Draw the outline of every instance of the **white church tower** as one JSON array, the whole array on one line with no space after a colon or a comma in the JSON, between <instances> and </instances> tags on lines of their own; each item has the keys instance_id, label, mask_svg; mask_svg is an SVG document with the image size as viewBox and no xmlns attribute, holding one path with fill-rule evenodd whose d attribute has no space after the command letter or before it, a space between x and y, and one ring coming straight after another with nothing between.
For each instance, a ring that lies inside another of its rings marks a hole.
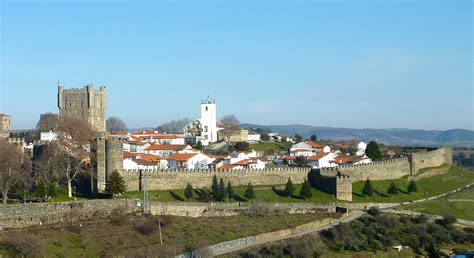
<instances>
[{"instance_id":1,"label":"white church tower","mask_svg":"<svg viewBox=\"0 0 474 258\"><path fill-rule=\"evenodd\" d=\"M216 107L215 100L213 99L208 98L208 99L202 101L201 104L201 114L202 134L202 138L205 140L209 140L207 141L211 143L217 141L217 126Z\"/></svg>"}]
</instances>

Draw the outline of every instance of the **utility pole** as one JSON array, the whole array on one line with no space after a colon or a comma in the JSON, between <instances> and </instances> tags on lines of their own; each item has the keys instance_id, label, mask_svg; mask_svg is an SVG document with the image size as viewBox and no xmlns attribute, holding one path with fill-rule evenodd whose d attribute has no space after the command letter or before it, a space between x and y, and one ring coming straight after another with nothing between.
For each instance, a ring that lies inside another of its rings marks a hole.
<instances>
[{"instance_id":1,"label":"utility pole","mask_svg":"<svg viewBox=\"0 0 474 258\"><path fill-rule=\"evenodd\" d=\"M149 200L147 186L147 175L144 175L143 178L143 189L144 193L143 208L143 214L148 214L149 212Z\"/></svg>"}]
</instances>

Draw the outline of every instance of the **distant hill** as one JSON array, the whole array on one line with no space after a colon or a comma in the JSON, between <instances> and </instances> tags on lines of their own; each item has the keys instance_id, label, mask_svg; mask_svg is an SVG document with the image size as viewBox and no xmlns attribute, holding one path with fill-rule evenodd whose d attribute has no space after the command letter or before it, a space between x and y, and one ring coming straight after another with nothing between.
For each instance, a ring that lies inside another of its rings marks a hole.
<instances>
[{"instance_id":1,"label":"distant hill","mask_svg":"<svg viewBox=\"0 0 474 258\"><path fill-rule=\"evenodd\" d=\"M365 141L376 140L385 144L394 145L419 146L437 146L449 144L455 146L474 146L474 131L462 129L453 129L444 131L440 130L418 130L398 128L386 129L359 129L343 128L323 127L304 125L261 125L246 123L240 125L245 128L263 128L271 130L273 132L285 134L291 136L299 134L308 139L312 134L316 134L319 138L337 140L347 140L356 139Z\"/></svg>"}]
</instances>

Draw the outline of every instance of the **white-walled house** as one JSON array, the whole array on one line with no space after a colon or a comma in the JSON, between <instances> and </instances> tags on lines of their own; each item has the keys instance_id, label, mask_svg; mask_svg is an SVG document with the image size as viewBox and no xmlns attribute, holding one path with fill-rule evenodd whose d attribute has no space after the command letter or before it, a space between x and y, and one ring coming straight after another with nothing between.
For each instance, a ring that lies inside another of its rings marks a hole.
<instances>
[{"instance_id":1,"label":"white-walled house","mask_svg":"<svg viewBox=\"0 0 474 258\"><path fill-rule=\"evenodd\" d=\"M168 167L171 168L197 169L207 169L209 164L212 164L213 160L213 159L201 153L176 153L170 155L167 160L168 160Z\"/></svg>"},{"instance_id":2,"label":"white-walled house","mask_svg":"<svg viewBox=\"0 0 474 258\"><path fill-rule=\"evenodd\" d=\"M251 151L244 151L236 153L233 153L224 158L224 164L233 164L242 160L257 157L257 153L253 150Z\"/></svg>"},{"instance_id":3,"label":"white-walled house","mask_svg":"<svg viewBox=\"0 0 474 258\"><path fill-rule=\"evenodd\" d=\"M355 141L340 142L335 145L340 149L340 150L345 152L349 152L349 148L353 147L354 149L355 147L356 151L355 155L360 156L364 156L367 145L365 142L359 141L353 140Z\"/></svg>"},{"instance_id":4,"label":"white-walled house","mask_svg":"<svg viewBox=\"0 0 474 258\"><path fill-rule=\"evenodd\" d=\"M166 157L172 154L178 153L182 153L185 149L192 149L192 147L188 145L177 145L166 144L162 145L151 145L143 151L148 154L152 154Z\"/></svg>"},{"instance_id":5,"label":"white-walled house","mask_svg":"<svg viewBox=\"0 0 474 258\"><path fill-rule=\"evenodd\" d=\"M230 170L247 169L265 169L266 167L266 161L259 157L253 157L251 158L246 159L230 164L226 164L220 167L220 169L226 170Z\"/></svg>"},{"instance_id":6,"label":"white-walled house","mask_svg":"<svg viewBox=\"0 0 474 258\"><path fill-rule=\"evenodd\" d=\"M308 158L308 166L315 168L332 167L336 166L334 163L335 157L333 153L327 153L321 152L317 154L309 157Z\"/></svg>"},{"instance_id":7,"label":"white-walled house","mask_svg":"<svg viewBox=\"0 0 474 258\"><path fill-rule=\"evenodd\" d=\"M49 132L41 132L40 135L40 139L43 143L44 142L54 141L58 139L58 133L50 130Z\"/></svg>"},{"instance_id":8,"label":"white-walled house","mask_svg":"<svg viewBox=\"0 0 474 258\"><path fill-rule=\"evenodd\" d=\"M140 153L133 153L125 151L124 150L123 157L124 157L123 162L123 169L158 169L167 168L167 160L162 158L159 156L150 154Z\"/></svg>"},{"instance_id":9,"label":"white-walled house","mask_svg":"<svg viewBox=\"0 0 474 258\"><path fill-rule=\"evenodd\" d=\"M324 146L316 142L310 141L304 141L306 142L301 142L293 145L290 149L290 155L293 156L307 156L305 157L311 156L322 150Z\"/></svg>"},{"instance_id":10,"label":"white-walled house","mask_svg":"<svg viewBox=\"0 0 474 258\"><path fill-rule=\"evenodd\" d=\"M248 134L247 138L247 142L252 143L259 142L261 139L261 135L255 132L251 131L249 131Z\"/></svg>"}]
</instances>

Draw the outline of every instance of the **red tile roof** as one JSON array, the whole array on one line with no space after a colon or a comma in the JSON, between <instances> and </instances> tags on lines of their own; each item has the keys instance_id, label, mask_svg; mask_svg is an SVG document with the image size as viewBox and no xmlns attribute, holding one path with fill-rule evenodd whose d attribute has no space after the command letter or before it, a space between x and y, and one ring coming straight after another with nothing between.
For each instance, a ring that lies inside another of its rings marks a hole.
<instances>
[{"instance_id":1,"label":"red tile roof","mask_svg":"<svg viewBox=\"0 0 474 258\"><path fill-rule=\"evenodd\" d=\"M185 153L181 154L175 153L177 154L171 154L168 158L168 160L185 161L186 161L198 154L196 153Z\"/></svg>"},{"instance_id":2,"label":"red tile roof","mask_svg":"<svg viewBox=\"0 0 474 258\"><path fill-rule=\"evenodd\" d=\"M148 150L181 150L185 149L186 145L176 145L168 144L165 144L161 145L152 145L145 149Z\"/></svg>"},{"instance_id":3,"label":"red tile roof","mask_svg":"<svg viewBox=\"0 0 474 258\"><path fill-rule=\"evenodd\" d=\"M321 148L324 146L319 143L312 141L305 141L305 143L315 148Z\"/></svg>"},{"instance_id":4,"label":"red tile roof","mask_svg":"<svg viewBox=\"0 0 474 258\"><path fill-rule=\"evenodd\" d=\"M317 154L309 157L308 160L315 161L319 160L324 157L328 155L328 153L321 152Z\"/></svg>"},{"instance_id":5,"label":"red tile roof","mask_svg":"<svg viewBox=\"0 0 474 258\"><path fill-rule=\"evenodd\" d=\"M224 170L229 170L235 167L237 167L237 165L229 164L225 165L222 166L218 168Z\"/></svg>"},{"instance_id":6,"label":"red tile roof","mask_svg":"<svg viewBox=\"0 0 474 258\"><path fill-rule=\"evenodd\" d=\"M145 130L143 130L130 133L133 135L139 135L154 134L155 132L153 130L147 129Z\"/></svg>"}]
</instances>

